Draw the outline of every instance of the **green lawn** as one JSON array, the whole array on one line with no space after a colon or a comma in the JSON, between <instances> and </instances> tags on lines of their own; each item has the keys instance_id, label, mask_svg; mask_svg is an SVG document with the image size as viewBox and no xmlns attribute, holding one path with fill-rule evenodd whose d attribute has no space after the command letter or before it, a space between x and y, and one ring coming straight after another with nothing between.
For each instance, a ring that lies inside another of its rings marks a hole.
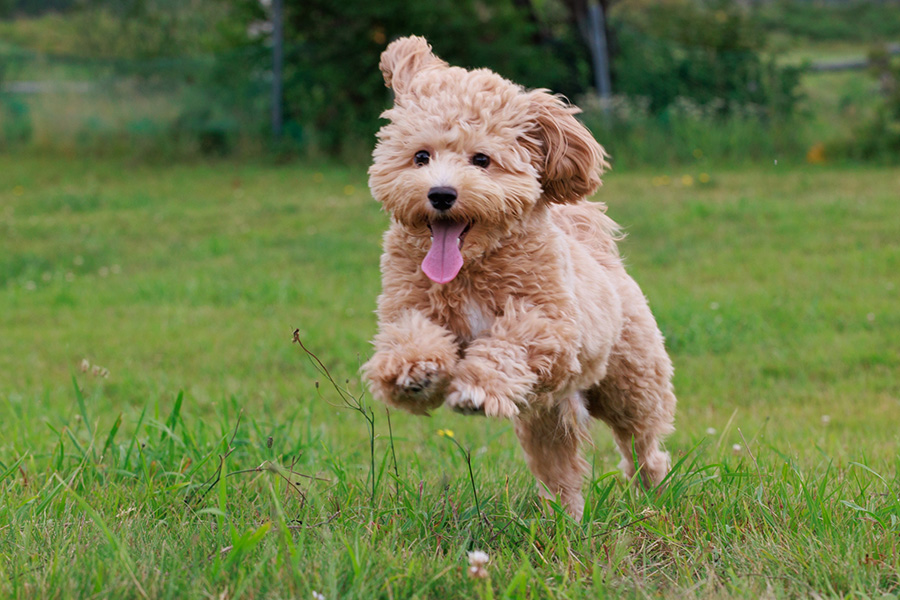
<instances>
[{"instance_id":1,"label":"green lawn","mask_svg":"<svg viewBox=\"0 0 900 600\"><path fill-rule=\"evenodd\" d=\"M439 411L429 419L408 417L373 405L374 438L362 413L352 410L291 339L293 329L326 366L349 400L370 406L356 375L374 334L380 236L388 221L368 194L363 167L215 163L162 167L121 161L55 160L0 155L0 597L231 598L392 598L807 597L897 597L900 592L900 309L900 171L876 168L767 166L708 172L710 183L700 185L700 171L611 172L598 196L630 234L621 246L631 271L649 298L675 361L679 412L668 446L677 464L665 492L657 496L628 487L615 470L618 458L609 432L596 425L585 520L575 524L553 505L541 506L509 424ZM467 550L489 552L488 579L467 578ZM471 477L462 447L471 450Z\"/></svg>"}]
</instances>

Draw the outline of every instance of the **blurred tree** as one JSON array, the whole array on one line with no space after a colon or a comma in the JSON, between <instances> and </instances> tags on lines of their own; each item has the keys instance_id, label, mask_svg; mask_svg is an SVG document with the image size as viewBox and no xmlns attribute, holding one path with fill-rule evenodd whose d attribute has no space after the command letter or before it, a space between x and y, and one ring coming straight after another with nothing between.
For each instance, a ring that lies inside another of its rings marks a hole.
<instances>
[{"instance_id":1,"label":"blurred tree","mask_svg":"<svg viewBox=\"0 0 900 600\"><path fill-rule=\"evenodd\" d=\"M631 96L642 96L649 99L651 112L660 113L681 96L703 106L715 105L722 114L754 104L778 114L790 113L796 105L800 71L796 68L780 66L763 55L766 39L765 29L741 6L728 0L667 0L660 2L636 0L617 5L612 14L612 24L617 33L618 53L613 60L618 92Z\"/></svg>"},{"instance_id":2,"label":"blurred tree","mask_svg":"<svg viewBox=\"0 0 900 600\"><path fill-rule=\"evenodd\" d=\"M73 0L68 18L76 24L80 38L82 55L91 57L121 59L146 59L195 55L220 48L222 39L221 30L237 14L231 2L219 0Z\"/></svg>"},{"instance_id":3,"label":"blurred tree","mask_svg":"<svg viewBox=\"0 0 900 600\"><path fill-rule=\"evenodd\" d=\"M79 0L0 0L0 18L7 18L22 15L35 16L50 12L64 12L73 8Z\"/></svg>"},{"instance_id":4,"label":"blurred tree","mask_svg":"<svg viewBox=\"0 0 900 600\"><path fill-rule=\"evenodd\" d=\"M585 51L593 55L595 89L601 96L611 94L611 83L610 58L614 49L613 32L609 25L608 14L614 0L562 0L569 12L569 19L574 29L579 32L584 45ZM594 31L598 26L603 28L601 32ZM596 22L596 15L600 15L600 23ZM595 47L600 39L600 47Z\"/></svg>"},{"instance_id":5,"label":"blurred tree","mask_svg":"<svg viewBox=\"0 0 900 600\"><path fill-rule=\"evenodd\" d=\"M548 87L565 94L576 95L586 90L590 71L586 56L581 53L575 38L544 19L560 14L543 2L539 10L524 1L504 0L488 3L477 0L435 0L419 3L396 0L344 0L306 0L285 3L286 33L286 57L284 86L286 130L307 145L331 152L361 144L367 149L378 124L377 116L387 106L390 97L377 67L380 54L391 40L409 34L423 35L431 42L440 56L452 63L468 67L488 67L528 87Z\"/></svg>"},{"instance_id":6,"label":"blurred tree","mask_svg":"<svg viewBox=\"0 0 900 600\"><path fill-rule=\"evenodd\" d=\"M763 58L764 30L740 6L727 0L436 0L425 2L397 0L284 0L284 49L283 95L284 143L329 153L367 154L379 123L378 116L391 100L377 67L381 51L396 37L413 34L426 36L443 59L465 67L487 67L527 87L545 87L575 99L592 88L592 65L589 41L590 4L599 2L608 16L604 25L612 56L613 89L620 94L649 98L651 111L661 115L679 97L726 112L749 103L766 107L772 114L792 111L798 74ZM125 73L169 85L172 78L180 78L181 105L174 133L197 138L200 146L214 152L226 151L235 130L262 136L268 131L273 73L270 0L46 0L68 8L65 19L80 33L79 53ZM37 0L0 0L21 7Z\"/></svg>"},{"instance_id":7,"label":"blurred tree","mask_svg":"<svg viewBox=\"0 0 900 600\"><path fill-rule=\"evenodd\" d=\"M878 82L882 99L875 112L863 125L855 130L853 138L847 143L849 154L865 160L878 159L896 163L900 160L900 62L893 58L887 45L880 45L869 52L869 72Z\"/></svg>"},{"instance_id":8,"label":"blurred tree","mask_svg":"<svg viewBox=\"0 0 900 600\"><path fill-rule=\"evenodd\" d=\"M759 3L754 13L768 32L777 31L791 36L816 40L834 40L867 42L896 42L900 36L900 3L896 0L853 0L827 1L778 0Z\"/></svg>"}]
</instances>

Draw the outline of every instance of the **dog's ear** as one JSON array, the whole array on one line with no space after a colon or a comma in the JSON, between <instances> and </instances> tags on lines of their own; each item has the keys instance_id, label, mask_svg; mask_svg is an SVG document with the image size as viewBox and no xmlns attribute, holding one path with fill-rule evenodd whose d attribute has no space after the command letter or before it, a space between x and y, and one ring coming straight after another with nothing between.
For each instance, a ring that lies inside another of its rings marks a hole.
<instances>
[{"instance_id":1,"label":"dog's ear","mask_svg":"<svg viewBox=\"0 0 900 600\"><path fill-rule=\"evenodd\" d=\"M435 56L425 38L416 36L410 36L395 40L389 45L382 54L379 66L383 74L386 86L392 88L397 95L405 93L412 78L419 72L427 67L447 66L447 63Z\"/></svg>"},{"instance_id":2,"label":"dog's ear","mask_svg":"<svg viewBox=\"0 0 900 600\"><path fill-rule=\"evenodd\" d=\"M597 142L586 127L573 116L581 110L544 90L535 90L527 93L533 128L526 143L530 148L534 157L534 163L540 174L544 199L560 203L575 202L594 193L601 184L600 175L610 167L605 150Z\"/></svg>"}]
</instances>

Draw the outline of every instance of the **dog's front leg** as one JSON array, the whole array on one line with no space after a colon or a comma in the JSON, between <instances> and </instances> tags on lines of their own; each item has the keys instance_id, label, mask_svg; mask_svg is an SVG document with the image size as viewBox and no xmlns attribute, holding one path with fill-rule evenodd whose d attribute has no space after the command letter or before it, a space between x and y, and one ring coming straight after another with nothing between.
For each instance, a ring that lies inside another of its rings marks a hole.
<instances>
[{"instance_id":1,"label":"dog's front leg","mask_svg":"<svg viewBox=\"0 0 900 600\"><path fill-rule=\"evenodd\" d=\"M465 413L482 413L488 416L507 418L515 417L527 406L536 389L553 390L562 387L579 368L575 350L577 333L574 322L559 315L548 316L538 308L527 309L508 303L503 315L494 321L489 335L474 340L466 349L465 356L457 364L447 391L447 405L454 410Z\"/></svg>"},{"instance_id":2,"label":"dog's front leg","mask_svg":"<svg viewBox=\"0 0 900 600\"><path fill-rule=\"evenodd\" d=\"M410 309L402 312L394 320L380 323L379 332L374 339L375 353L362 368L373 395L380 401L416 414L426 414L443 403L450 374L458 361L458 347L452 334L445 328L433 322L419 311Z\"/></svg>"}]
</instances>

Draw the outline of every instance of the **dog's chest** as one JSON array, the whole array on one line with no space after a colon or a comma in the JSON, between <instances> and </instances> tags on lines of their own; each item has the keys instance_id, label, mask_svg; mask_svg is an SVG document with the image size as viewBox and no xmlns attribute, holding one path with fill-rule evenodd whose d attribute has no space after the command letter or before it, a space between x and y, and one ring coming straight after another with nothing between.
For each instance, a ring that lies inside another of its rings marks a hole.
<instances>
[{"instance_id":1,"label":"dog's chest","mask_svg":"<svg viewBox=\"0 0 900 600\"><path fill-rule=\"evenodd\" d=\"M433 291L429 298L430 310L431 317L438 323L450 330L461 343L468 343L478 338L489 334L497 317L496 298L483 298L481 294L477 293L469 286L454 287L450 284Z\"/></svg>"},{"instance_id":2,"label":"dog's chest","mask_svg":"<svg viewBox=\"0 0 900 600\"><path fill-rule=\"evenodd\" d=\"M464 315L472 338L478 337L489 330L493 323L494 317L492 313L487 312L481 304L474 301L469 301L464 307Z\"/></svg>"}]
</instances>

